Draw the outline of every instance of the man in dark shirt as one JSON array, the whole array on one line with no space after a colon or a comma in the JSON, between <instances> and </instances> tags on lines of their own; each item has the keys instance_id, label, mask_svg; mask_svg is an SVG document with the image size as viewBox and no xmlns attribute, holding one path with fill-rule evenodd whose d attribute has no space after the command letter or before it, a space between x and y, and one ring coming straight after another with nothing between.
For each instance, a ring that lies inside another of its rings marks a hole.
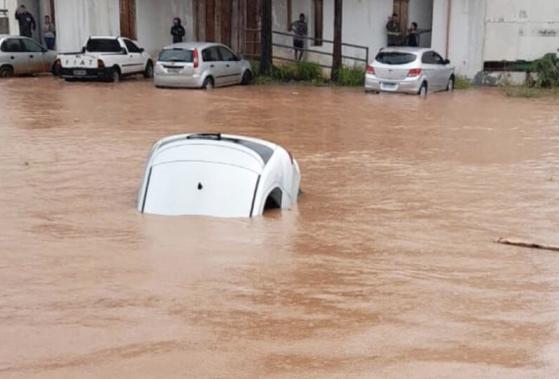
<instances>
[{"instance_id":1,"label":"man in dark shirt","mask_svg":"<svg viewBox=\"0 0 559 379\"><path fill-rule=\"evenodd\" d=\"M183 38L185 34L185 30L179 17L175 17L173 20L173 25L171 29L171 34L173 38L173 43L178 43L183 42Z\"/></svg>"},{"instance_id":2,"label":"man in dark shirt","mask_svg":"<svg viewBox=\"0 0 559 379\"><path fill-rule=\"evenodd\" d=\"M28 37L32 37L32 33L36 28L36 24L34 18L31 13L29 13L25 6L21 5L19 9L15 12L15 17L19 24L20 34L22 36Z\"/></svg>"},{"instance_id":3,"label":"man in dark shirt","mask_svg":"<svg viewBox=\"0 0 559 379\"><path fill-rule=\"evenodd\" d=\"M388 41L388 46L398 46L402 43L401 39L401 35L402 35L400 26L397 20L398 14L394 13L388 22L386 26Z\"/></svg>"},{"instance_id":4,"label":"man in dark shirt","mask_svg":"<svg viewBox=\"0 0 559 379\"><path fill-rule=\"evenodd\" d=\"M408 31L408 41L407 45L411 47L418 47L420 42L420 36L418 28L418 24L416 22L412 22L410 29Z\"/></svg>"}]
</instances>

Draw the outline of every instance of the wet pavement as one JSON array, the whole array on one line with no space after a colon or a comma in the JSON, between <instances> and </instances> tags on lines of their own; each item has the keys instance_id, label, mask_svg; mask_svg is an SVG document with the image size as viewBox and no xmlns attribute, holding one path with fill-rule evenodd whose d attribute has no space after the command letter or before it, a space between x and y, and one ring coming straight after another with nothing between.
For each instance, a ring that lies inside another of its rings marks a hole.
<instances>
[{"instance_id":1,"label":"wet pavement","mask_svg":"<svg viewBox=\"0 0 559 379\"><path fill-rule=\"evenodd\" d=\"M501 235L559 245L559 99L524 100L506 98L493 89L431 95L426 101L415 96L365 95L360 90L285 86L251 86L202 91L158 90L142 79L115 83L70 83L43 77L0 80L0 377L18 378L169 377L208 378L548 378L559 373L559 253L498 245L492 241ZM151 144L165 135L201 131L235 133L272 140L288 148L301 163L303 195L296 209L251 219L173 218L139 215L135 210L135 199Z\"/></svg>"}]
</instances>

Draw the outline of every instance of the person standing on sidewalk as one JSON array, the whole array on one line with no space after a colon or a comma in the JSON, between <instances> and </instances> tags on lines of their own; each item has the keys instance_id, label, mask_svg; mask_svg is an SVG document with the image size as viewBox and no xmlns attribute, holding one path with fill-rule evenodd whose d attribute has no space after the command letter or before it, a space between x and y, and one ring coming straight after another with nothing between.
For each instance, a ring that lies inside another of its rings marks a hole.
<instances>
[{"instance_id":1,"label":"person standing on sidewalk","mask_svg":"<svg viewBox=\"0 0 559 379\"><path fill-rule=\"evenodd\" d=\"M43 26L43 35L45 40L46 46L48 50L54 50L56 34L55 27L54 23L52 23L49 15L45 15L45 18Z\"/></svg>"},{"instance_id":2,"label":"person standing on sidewalk","mask_svg":"<svg viewBox=\"0 0 559 379\"><path fill-rule=\"evenodd\" d=\"M402 43L402 34L400 25L397 20L398 16L395 12L388 22L386 26L388 41L388 46L400 46Z\"/></svg>"},{"instance_id":3,"label":"person standing on sidewalk","mask_svg":"<svg viewBox=\"0 0 559 379\"><path fill-rule=\"evenodd\" d=\"M31 13L27 9L23 4L16 10L15 17L18 22L21 36L32 38L32 31L36 30L36 23Z\"/></svg>"},{"instance_id":4,"label":"person standing on sidewalk","mask_svg":"<svg viewBox=\"0 0 559 379\"><path fill-rule=\"evenodd\" d=\"M295 61L301 61L304 53L305 40L308 30L307 24L305 20L305 14L301 13L298 20L291 24L291 31L293 31L295 35L293 39L293 43L295 56Z\"/></svg>"},{"instance_id":5,"label":"person standing on sidewalk","mask_svg":"<svg viewBox=\"0 0 559 379\"><path fill-rule=\"evenodd\" d=\"M173 38L173 43L178 43L183 42L183 38L185 35L185 30L183 26L182 27L182 22L180 18L176 16L173 20L173 25L171 29L171 34Z\"/></svg>"}]
</instances>

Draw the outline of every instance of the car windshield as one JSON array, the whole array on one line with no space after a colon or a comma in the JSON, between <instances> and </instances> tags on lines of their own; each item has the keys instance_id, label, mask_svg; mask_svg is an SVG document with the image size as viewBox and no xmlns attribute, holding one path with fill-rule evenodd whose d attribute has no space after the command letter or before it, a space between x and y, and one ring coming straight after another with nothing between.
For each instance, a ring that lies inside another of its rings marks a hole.
<instances>
[{"instance_id":1,"label":"car windshield","mask_svg":"<svg viewBox=\"0 0 559 379\"><path fill-rule=\"evenodd\" d=\"M90 52L121 52L122 48L118 40L114 39L91 39L87 41L86 50Z\"/></svg>"},{"instance_id":2,"label":"car windshield","mask_svg":"<svg viewBox=\"0 0 559 379\"><path fill-rule=\"evenodd\" d=\"M401 65L410 63L416 60L417 56L411 53L397 52L381 52L376 56L375 60L383 64L394 65Z\"/></svg>"},{"instance_id":3,"label":"car windshield","mask_svg":"<svg viewBox=\"0 0 559 379\"><path fill-rule=\"evenodd\" d=\"M162 61L176 62L180 62L193 63L193 51L184 49L165 49L167 50L162 50L159 56L159 60Z\"/></svg>"}]
</instances>

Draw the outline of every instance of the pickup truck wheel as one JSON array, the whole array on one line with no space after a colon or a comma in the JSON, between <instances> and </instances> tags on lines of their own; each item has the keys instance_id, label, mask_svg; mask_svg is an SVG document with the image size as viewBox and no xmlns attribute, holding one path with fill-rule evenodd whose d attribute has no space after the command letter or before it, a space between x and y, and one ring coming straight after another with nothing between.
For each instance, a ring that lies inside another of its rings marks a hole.
<instances>
[{"instance_id":1,"label":"pickup truck wheel","mask_svg":"<svg viewBox=\"0 0 559 379\"><path fill-rule=\"evenodd\" d=\"M14 75L14 71L12 67L8 66L2 66L4 67L0 67L0 77L2 78L6 78L11 77Z\"/></svg>"},{"instance_id":2,"label":"pickup truck wheel","mask_svg":"<svg viewBox=\"0 0 559 379\"><path fill-rule=\"evenodd\" d=\"M153 72L154 72L153 68L153 64L150 60L147 64L143 76L144 74L144 78L149 79L149 78L153 78Z\"/></svg>"},{"instance_id":3,"label":"pickup truck wheel","mask_svg":"<svg viewBox=\"0 0 559 379\"><path fill-rule=\"evenodd\" d=\"M212 77L206 77L203 83L202 88L206 90L210 90L214 88L214 81Z\"/></svg>"},{"instance_id":4,"label":"pickup truck wheel","mask_svg":"<svg viewBox=\"0 0 559 379\"><path fill-rule=\"evenodd\" d=\"M112 69L111 74L111 81L116 83L120 81L121 77L119 69L115 67L115 68Z\"/></svg>"}]
</instances>

